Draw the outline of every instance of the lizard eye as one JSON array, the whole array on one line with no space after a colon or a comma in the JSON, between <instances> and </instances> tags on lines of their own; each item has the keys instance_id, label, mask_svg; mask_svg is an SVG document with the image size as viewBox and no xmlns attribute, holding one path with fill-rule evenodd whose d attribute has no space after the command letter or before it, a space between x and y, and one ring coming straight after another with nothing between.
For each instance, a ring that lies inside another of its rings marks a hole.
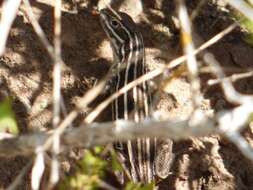
<instances>
[{"instance_id":1,"label":"lizard eye","mask_svg":"<svg viewBox=\"0 0 253 190\"><path fill-rule=\"evenodd\" d=\"M111 23L112 27L117 28L118 28L120 24L119 23L117 20L111 20Z\"/></svg>"}]
</instances>

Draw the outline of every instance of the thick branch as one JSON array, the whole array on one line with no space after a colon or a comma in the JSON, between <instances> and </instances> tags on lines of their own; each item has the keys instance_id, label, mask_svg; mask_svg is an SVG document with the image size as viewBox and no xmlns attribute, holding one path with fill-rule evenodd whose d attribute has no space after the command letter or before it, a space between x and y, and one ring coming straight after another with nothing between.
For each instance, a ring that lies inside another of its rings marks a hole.
<instances>
[{"instance_id":1,"label":"thick branch","mask_svg":"<svg viewBox=\"0 0 253 190\"><path fill-rule=\"evenodd\" d=\"M188 127L188 120L178 121L161 121L147 120L141 123L135 123L127 121L123 121L103 123L99 124L98 123L92 124L88 126L83 126L79 128L75 128L67 130L61 137L61 145L63 149L66 149L74 147L83 147L88 148L92 147L96 145L102 145L118 141L123 141L135 139L141 137L150 137L169 138L174 140L187 138L192 137L206 136L212 134L217 134L218 130L214 126L214 121L207 119L200 122L194 127ZM13 138L5 139L0 142L0 157L11 157L19 155L32 155L38 145L43 145L46 141L50 134L46 133L33 133L35 134L25 135Z\"/></svg>"}]
</instances>

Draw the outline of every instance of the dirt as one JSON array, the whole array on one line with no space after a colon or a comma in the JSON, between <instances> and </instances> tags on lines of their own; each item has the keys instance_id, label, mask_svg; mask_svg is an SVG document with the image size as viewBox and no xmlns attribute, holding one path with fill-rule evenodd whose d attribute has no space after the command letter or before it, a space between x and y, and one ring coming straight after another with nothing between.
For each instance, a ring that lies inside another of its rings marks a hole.
<instances>
[{"instance_id":1,"label":"dirt","mask_svg":"<svg viewBox=\"0 0 253 190\"><path fill-rule=\"evenodd\" d=\"M23 12L20 11L12 27L4 56L0 58L0 100L9 95L14 98L13 107L21 133L51 129L52 109L52 61L46 51ZM94 14L98 1L77 1L76 5L70 0L64 2L64 6L62 18L62 55L64 63L62 74L62 94L68 112L72 110L80 97L100 79L105 75L112 62L112 51L99 22L99 16ZM246 190L253 189L253 163L244 157L235 146L223 138L215 136L196 139L191 138L183 141L174 142L173 150L175 157L170 175L159 183L159 189L169 189L213 190L217 189L228 190ZM131 7L131 0L124 2L122 9L132 15L143 35L146 49L146 61L152 69L166 63L182 54L180 48L178 24L174 2L160 0L144 2L143 11L136 8ZM238 27L236 30L208 49L225 68L250 69L253 65L253 48L244 41L244 33ZM206 41L233 22L230 15L230 9L220 1L213 3L209 0L200 10L194 21L194 34L197 45ZM182 117L188 116L192 109L190 88L188 81L184 76L175 79L166 87L166 91L158 101L157 106L163 115L169 118ZM212 76L201 74L203 95L202 104L203 110L210 112L231 108L235 106L227 102L219 86L208 86L205 81ZM53 38L53 11L52 2L48 0L39 0L32 3L34 12L49 40L52 44ZM0 158L0 187L5 188L12 182L30 158L17 157L10 160ZM253 87L252 78L248 78L235 83L236 88L242 93L252 93ZM30 189L30 173L28 172L18 189ZM186 1L190 12L195 9L199 1ZM81 112L79 120L75 121L74 125L78 126L81 119L85 116L86 112ZM252 132L248 129L245 133L249 141L251 141ZM98 121L108 120L108 116L105 112ZM114 8L118 9L123 1L117 1ZM103 99L103 94L91 107Z\"/></svg>"}]
</instances>

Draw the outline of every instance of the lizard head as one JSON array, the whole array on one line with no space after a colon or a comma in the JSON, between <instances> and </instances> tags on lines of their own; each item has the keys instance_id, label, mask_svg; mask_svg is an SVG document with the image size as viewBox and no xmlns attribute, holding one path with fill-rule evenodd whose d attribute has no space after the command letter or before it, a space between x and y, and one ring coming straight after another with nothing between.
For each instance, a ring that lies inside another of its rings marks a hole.
<instances>
[{"instance_id":1,"label":"lizard head","mask_svg":"<svg viewBox=\"0 0 253 190\"><path fill-rule=\"evenodd\" d=\"M138 32L137 27L132 18L127 14L122 12L118 12L108 9L104 9L100 10L100 18L101 24L106 34L109 39L114 53L114 57L115 57L117 61L122 62L126 60L131 54L137 50L140 50L140 48L143 48L143 42L141 34Z\"/></svg>"}]
</instances>

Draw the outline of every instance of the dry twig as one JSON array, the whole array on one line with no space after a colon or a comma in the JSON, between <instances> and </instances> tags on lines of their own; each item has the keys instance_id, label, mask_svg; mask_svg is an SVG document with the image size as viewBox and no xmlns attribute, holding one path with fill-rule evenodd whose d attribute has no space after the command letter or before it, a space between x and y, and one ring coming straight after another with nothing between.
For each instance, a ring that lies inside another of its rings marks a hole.
<instances>
[{"instance_id":1,"label":"dry twig","mask_svg":"<svg viewBox=\"0 0 253 190\"><path fill-rule=\"evenodd\" d=\"M4 53L8 36L10 31L11 26L13 22L16 17L17 12L21 2L21 0L4 0L2 6L1 14L0 29L0 55L1 57Z\"/></svg>"}]
</instances>

